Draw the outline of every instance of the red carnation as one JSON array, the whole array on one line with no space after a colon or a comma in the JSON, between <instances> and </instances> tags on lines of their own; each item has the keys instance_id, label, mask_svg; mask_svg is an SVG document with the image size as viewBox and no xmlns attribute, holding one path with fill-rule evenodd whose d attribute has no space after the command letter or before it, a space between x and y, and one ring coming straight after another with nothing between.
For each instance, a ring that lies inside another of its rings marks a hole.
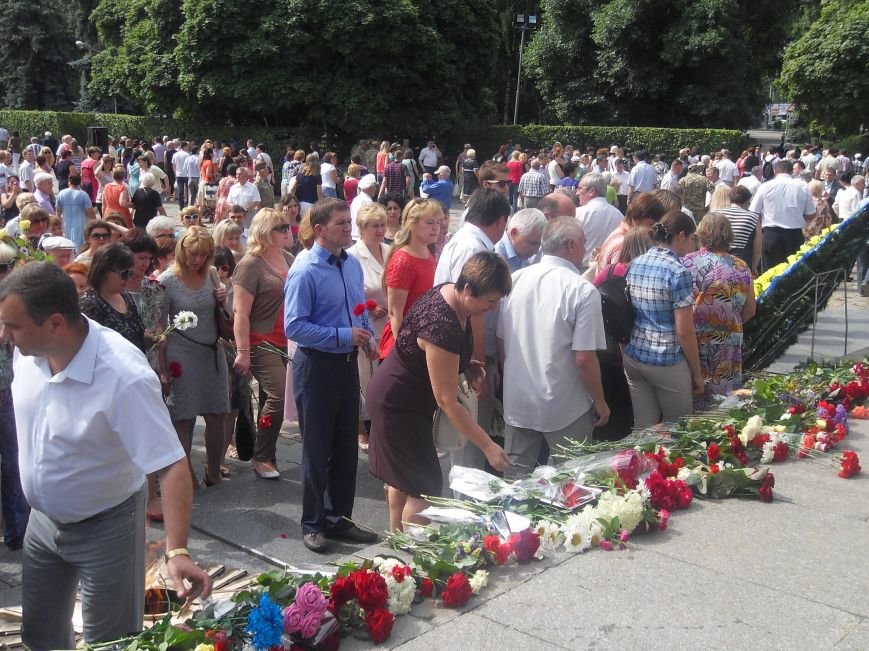
<instances>
[{"instance_id":1,"label":"red carnation","mask_svg":"<svg viewBox=\"0 0 869 651\"><path fill-rule=\"evenodd\" d=\"M861 467L859 463L859 459L857 453L853 451L843 451L840 462L841 466L837 476L844 478L848 478L853 476L861 471Z\"/></svg>"},{"instance_id":2,"label":"red carnation","mask_svg":"<svg viewBox=\"0 0 869 651\"><path fill-rule=\"evenodd\" d=\"M668 526L668 522L671 516L670 512L664 508L659 511L659 522L658 526L659 530L663 531L667 530Z\"/></svg>"},{"instance_id":3,"label":"red carnation","mask_svg":"<svg viewBox=\"0 0 869 651\"><path fill-rule=\"evenodd\" d=\"M781 441L777 443L774 447L774 456L773 458L774 462L779 462L787 460L790 452L790 449L786 442Z\"/></svg>"},{"instance_id":4,"label":"red carnation","mask_svg":"<svg viewBox=\"0 0 869 651\"><path fill-rule=\"evenodd\" d=\"M181 377L183 372L182 365L177 361L173 361L169 363L169 372L172 378L177 378Z\"/></svg>"},{"instance_id":5,"label":"red carnation","mask_svg":"<svg viewBox=\"0 0 869 651\"><path fill-rule=\"evenodd\" d=\"M533 558L540 545L540 534L527 529L519 533L514 533L509 536L508 541L518 562L521 563L527 563Z\"/></svg>"},{"instance_id":6,"label":"red carnation","mask_svg":"<svg viewBox=\"0 0 869 651\"><path fill-rule=\"evenodd\" d=\"M356 316L361 316L365 311L365 304L361 303L355 306L353 310L353 314Z\"/></svg>"},{"instance_id":7,"label":"red carnation","mask_svg":"<svg viewBox=\"0 0 869 651\"><path fill-rule=\"evenodd\" d=\"M718 464L712 463L709 467L710 473L712 474L716 474L720 472L720 468Z\"/></svg>"},{"instance_id":8,"label":"red carnation","mask_svg":"<svg viewBox=\"0 0 869 651\"><path fill-rule=\"evenodd\" d=\"M230 644L226 631L221 631L210 630L206 632L206 638L214 648L215 651L230 651Z\"/></svg>"},{"instance_id":9,"label":"red carnation","mask_svg":"<svg viewBox=\"0 0 869 651\"><path fill-rule=\"evenodd\" d=\"M708 445L707 450L707 456L709 465L714 464L719 460L721 455L719 446L715 443L713 443Z\"/></svg>"},{"instance_id":10,"label":"red carnation","mask_svg":"<svg viewBox=\"0 0 869 651\"><path fill-rule=\"evenodd\" d=\"M798 452L798 458L802 459L807 457L814 448L816 442L815 438L813 434L805 434Z\"/></svg>"},{"instance_id":11,"label":"red carnation","mask_svg":"<svg viewBox=\"0 0 869 651\"><path fill-rule=\"evenodd\" d=\"M750 445L751 445L759 449L763 448L764 444L770 441L770 434L758 434L750 441Z\"/></svg>"},{"instance_id":12,"label":"red carnation","mask_svg":"<svg viewBox=\"0 0 869 651\"><path fill-rule=\"evenodd\" d=\"M262 430L267 429L271 427L273 423L271 414L265 414L260 416L257 422L258 429Z\"/></svg>"},{"instance_id":13,"label":"red carnation","mask_svg":"<svg viewBox=\"0 0 869 651\"><path fill-rule=\"evenodd\" d=\"M500 539L497 535L488 535L483 538L484 547L494 558L496 563L499 565L503 565L508 559L512 549L509 543L502 543Z\"/></svg>"},{"instance_id":14,"label":"red carnation","mask_svg":"<svg viewBox=\"0 0 869 651\"><path fill-rule=\"evenodd\" d=\"M413 570L407 565L397 565L392 568L392 576L398 583L402 583L406 577L412 576Z\"/></svg>"},{"instance_id":15,"label":"red carnation","mask_svg":"<svg viewBox=\"0 0 869 651\"><path fill-rule=\"evenodd\" d=\"M386 608L381 607L368 611L365 617L366 626L369 633L374 644L380 644L386 641L390 637L394 621L394 615Z\"/></svg>"},{"instance_id":16,"label":"red carnation","mask_svg":"<svg viewBox=\"0 0 869 651\"><path fill-rule=\"evenodd\" d=\"M429 578L427 577L422 579L419 589L421 596L426 597L432 597L434 590L434 582Z\"/></svg>"},{"instance_id":17,"label":"red carnation","mask_svg":"<svg viewBox=\"0 0 869 651\"><path fill-rule=\"evenodd\" d=\"M800 404L792 406L788 408L788 413L796 415L802 414L806 412L806 407Z\"/></svg>"},{"instance_id":18,"label":"red carnation","mask_svg":"<svg viewBox=\"0 0 869 651\"><path fill-rule=\"evenodd\" d=\"M372 299L368 299L365 303L365 309L366 309L370 311L376 310L378 306L377 302Z\"/></svg>"},{"instance_id":19,"label":"red carnation","mask_svg":"<svg viewBox=\"0 0 869 651\"><path fill-rule=\"evenodd\" d=\"M389 597L388 588L385 579L379 574L375 572L365 571L357 571L350 574L354 582L356 593L356 597L361 607L366 610L378 609L384 607Z\"/></svg>"},{"instance_id":20,"label":"red carnation","mask_svg":"<svg viewBox=\"0 0 869 651\"><path fill-rule=\"evenodd\" d=\"M448 580L445 588L441 595L444 605L449 608L457 608L463 606L471 598L473 591L467 578L464 573L456 572Z\"/></svg>"},{"instance_id":21,"label":"red carnation","mask_svg":"<svg viewBox=\"0 0 869 651\"><path fill-rule=\"evenodd\" d=\"M773 502L773 488L775 484L773 473L768 473L762 481L758 491L761 500L765 502Z\"/></svg>"},{"instance_id":22,"label":"red carnation","mask_svg":"<svg viewBox=\"0 0 869 651\"><path fill-rule=\"evenodd\" d=\"M338 577L330 588L330 597L331 601L335 606L335 611L345 603L356 597L356 589L354 579L350 576L345 577Z\"/></svg>"}]
</instances>

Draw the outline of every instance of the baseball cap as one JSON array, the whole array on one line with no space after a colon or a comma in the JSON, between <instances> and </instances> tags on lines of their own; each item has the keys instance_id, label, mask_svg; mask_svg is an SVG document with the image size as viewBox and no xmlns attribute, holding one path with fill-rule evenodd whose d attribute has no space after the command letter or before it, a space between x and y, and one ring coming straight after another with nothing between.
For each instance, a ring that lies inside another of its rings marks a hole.
<instances>
[{"instance_id":1,"label":"baseball cap","mask_svg":"<svg viewBox=\"0 0 869 651\"><path fill-rule=\"evenodd\" d=\"M358 186L359 189L369 189L377 186L377 180L375 174L368 174L361 177Z\"/></svg>"}]
</instances>

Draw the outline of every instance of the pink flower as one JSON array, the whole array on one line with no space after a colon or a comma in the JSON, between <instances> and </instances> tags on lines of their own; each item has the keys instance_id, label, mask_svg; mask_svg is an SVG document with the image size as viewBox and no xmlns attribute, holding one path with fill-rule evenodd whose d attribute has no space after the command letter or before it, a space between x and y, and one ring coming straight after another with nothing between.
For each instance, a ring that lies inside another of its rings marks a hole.
<instances>
[{"instance_id":1,"label":"pink flower","mask_svg":"<svg viewBox=\"0 0 869 651\"><path fill-rule=\"evenodd\" d=\"M284 610L284 631L288 634L292 634L297 632L300 630L303 618L303 614L298 605L294 603Z\"/></svg>"},{"instance_id":2,"label":"pink flower","mask_svg":"<svg viewBox=\"0 0 869 651\"><path fill-rule=\"evenodd\" d=\"M321 622L321 615L313 611L307 613L302 620L299 632L300 636L306 639L314 636L319 630Z\"/></svg>"},{"instance_id":3,"label":"pink flower","mask_svg":"<svg viewBox=\"0 0 869 651\"><path fill-rule=\"evenodd\" d=\"M600 548L606 551L612 551L614 548L612 544L609 540L604 540L599 544Z\"/></svg>"},{"instance_id":4,"label":"pink flower","mask_svg":"<svg viewBox=\"0 0 869 651\"><path fill-rule=\"evenodd\" d=\"M304 614L313 612L320 616L325 612L328 604L327 600L323 595L319 587L312 583L306 583L298 588L295 597L295 602L301 609Z\"/></svg>"},{"instance_id":5,"label":"pink flower","mask_svg":"<svg viewBox=\"0 0 869 651\"><path fill-rule=\"evenodd\" d=\"M671 512L665 509L661 509L659 512L659 516L660 520L659 525L659 530L666 531L668 527L668 522L671 516Z\"/></svg>"},{"instance_id":6,"label":"pink flower","mask_svg":"<svg viewBox=\"0 0 869 651\"><path fill-rule=\"evenodd\" d=\"M620 543L624 543L628 542L629 536L629 532L625 529L623 529L620 533L619 539Z\"/></svg>"}]
</instances>

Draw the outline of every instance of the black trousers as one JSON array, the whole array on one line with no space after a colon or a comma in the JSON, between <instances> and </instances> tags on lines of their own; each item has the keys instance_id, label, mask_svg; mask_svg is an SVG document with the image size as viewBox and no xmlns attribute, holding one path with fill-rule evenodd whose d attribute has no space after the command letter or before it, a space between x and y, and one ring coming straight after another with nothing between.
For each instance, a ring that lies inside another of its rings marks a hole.
<instances>
[{"instance_id":1,"label":"black trousers","mask_svg":"<svg viewBox=\"0 0 869 651\"><path fill-rule=\"evenodd\" d=\"M351 525L343 518L351 518L355 496L358 454L359 379L356 355L333 355L299 347L294 355L293 370L294 393L303 440L302 457L302 528L304 534L323 532L330 528L341 529Z\"/></svg>"},{"instance_id":2,"label":"black trousers","mask_svg":"<svg viewBox=\"0 0 869 651\"><path fill-rule=\"evenodd\" d=\"M787 257L797 252L804 241L802 229L786 229L778 227L763 227L762 248L764 269L768 269L787 260Z\"/></svg>"}]
</instances>

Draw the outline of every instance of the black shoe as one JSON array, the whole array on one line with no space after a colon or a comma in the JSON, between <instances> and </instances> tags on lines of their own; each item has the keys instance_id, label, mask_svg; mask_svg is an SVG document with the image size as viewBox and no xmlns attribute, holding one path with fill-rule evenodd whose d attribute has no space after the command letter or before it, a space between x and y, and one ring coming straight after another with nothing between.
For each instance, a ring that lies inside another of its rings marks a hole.
<instances>
[{"instance_id":1,"label":"black shoe","mask_svg":"<svg viewBox=\"0 0 869 651\"><path fill-rule=\"evenodd\" d=\"M354 525L348 527L339 529L332 528L326 531L325 537L329 539L339 540L356 543L372 543L377 542L378 536L376 533L363 530Z\"/></svg>"},{"instance_id":2,"label":"black shoe","mask_svg":"<svg viewBox=\"0 0 869 651\"><path fill-rule=\"evenodd\" d=\"M318 532L303 535L303 543L308 549L317 553L323 553L327 551L329 547L329 544L322 533Z\"/></svg>"}]
</instances>

